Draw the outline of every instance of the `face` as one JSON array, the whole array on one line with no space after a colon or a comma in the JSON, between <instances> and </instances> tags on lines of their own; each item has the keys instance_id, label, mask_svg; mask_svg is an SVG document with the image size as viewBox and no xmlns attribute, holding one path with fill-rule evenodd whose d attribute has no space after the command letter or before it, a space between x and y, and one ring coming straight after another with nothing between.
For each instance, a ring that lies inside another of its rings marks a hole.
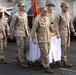
<instances>
[{"instance_id":1,"label":"face","mask_svg":"<svg viewBox=\"0 0 76 75\"><path fill-rule=\"evenodd\" d=\"M52 12L52 8L50 9L49 7L48 10L51 14Z\"/></svg>"},{"instance_id":2,"label":"face","mask_svg":"<svg viewBox=\"0 0 76 75\"><path fill-rule=\"evenodd\" d=\"M44 16L45 16L47 11L41 11L41 15Z\"/></svg>"},{"instance_id":3,"label":"face","mask_svg":"<svg viewBox=\"0 0 76 75\"><path fill-rule=\"evenodd\" d=\"M19 10L21 11L25 11L25 6L19 6Z\"/></svg>"},{"instance_id":4,"label":"face","mask_svg":"<svg viewBox=\"0 0 76 75\"><path fill-rule=\"evenodd\" d=\"M62 6L62 11L67 12L68 11L68 7L65 5Z\"/></svg>"}]
</instances>

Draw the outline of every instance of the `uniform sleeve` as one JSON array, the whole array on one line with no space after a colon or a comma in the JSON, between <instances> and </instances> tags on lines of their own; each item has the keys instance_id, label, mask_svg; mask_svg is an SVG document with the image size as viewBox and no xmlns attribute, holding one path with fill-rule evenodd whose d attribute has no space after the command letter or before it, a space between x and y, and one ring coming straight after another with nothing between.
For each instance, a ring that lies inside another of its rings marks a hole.
<instances>
[{"instance_id":1,"label":"uniform sleeve","mask_svg":"<svg viewBox=\"0 0 76 75\"><path fill-rule=\"evenodd\" d=\"M27 25L29 33L30 33L30 28L28 22L28 16L27 19Z\"/></svg>"},{"instance_id":2,"label":"uniform sleeve","mask_svg":"<svg viewBox=\"0 0 76 75\"><path fill-rule=\"evenodd\" d=\"M53 24L50 24L50 30L53 34L54 32Z\"/></svg>"},{"instance_id":3,"label":"uniform sleeve","mask_svg":"<svg viewBox=\"0 0 76 75\"><path fill-rule=\"evenodd\" d=\"M51 23L53 26L54 22L54 16L55 15L51 14Z\"/></svg>"},{"instance_id":4,"label":"uniform sleeve","mask_svg":"<svg viewBox=\"0 0 76 75\"><path fill-rule=\"evenodd\" d=\"M36 32L38 28L38 20L35 19L34 23L33 24L32 31L31 29L31 34L33 42L36 41Z\"/></svg>"},{"instance_id":5,"label":"uniform sleeve","mask_svg":"<svg viewBox=\"0 0 76 75\"><path fill-rule=\"evenodd\" d=\"M72 32L75 32L75 30L72 22L70 18L70 28Z\"/></svg>"},{"instance_id":6,"label":"uniform sleeve","mask_svg":"<svg viewBox=\"0 0 76 75\"><path fill-rule=\"evenodd\" d=\"M8 36L9 34L10 36L10 33L9 29L10 29L8 24L6 20L5 21L5 30Z\"/></svg>"},{"instance_id":7,"label":"uniform sleeve","mask_svg":"<svg viewBox=\"0 0 76 75\"><path fill-rule=\"evenodd\" d=\"M16 15L13 15L10 25L10 35L13 36L14 35L14 31L16 23L17 17L16 19Z\"/></svg>"},{"instance_id":8,"label":"uniform sleeve","mask_svg":"<svg viewBox=\"0 0 76 75\"><path fill-rule=\"evenodd\" d=\"M58 27L60 20L60 15L59 14L55 16L54 21L54 30L56 35L60 35L59 30L59 25Z\"/></svg>"}]
</instances>

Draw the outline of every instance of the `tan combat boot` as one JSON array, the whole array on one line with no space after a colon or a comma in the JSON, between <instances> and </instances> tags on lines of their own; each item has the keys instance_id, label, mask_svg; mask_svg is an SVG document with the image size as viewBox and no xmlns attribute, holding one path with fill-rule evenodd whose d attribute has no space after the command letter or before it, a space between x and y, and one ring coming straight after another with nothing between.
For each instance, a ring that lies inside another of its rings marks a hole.
<instances>
[{"instance_id":1,"label":"tan combat boot","mask_svg":"<svg viewBox=\"0 0 76 75\"><path fill-rule=\"evenodd\" d=\"M49 74L53 74L54 72L50 67L46 67L45 70L45 72Z\"/></svg>"},{"instance_id":2,"label":"tan combat boot","mask_svg":"<svg viewBox=\"0 0 76 75\"><path fill-rule=\"evenodd\" d=\"M21 65L20 66L24 68L28 68L30 66L28 65L24 62L19 64Z\"/></svg>"},{"instance_id":3,"label":"tan combat boot","mask_svg":"<svg viewBox=\"0 0 76 75\"><path fill-rule=\"evenodd\" d=\"M56 63L60 68L60 61L56 61Z\"/></svg>"},{"instance_id":4,"label":"tan combat boot","mask_svg":"<svg viewBox=\"0 0 76 75\"><path fill-rule=\"evenodd\" d=\"M18 56L16 56L16 60L19 62L20 62Z\"/></svg>"},{"instance_id":5,"label":"tan combat boot","mask_svg":"<svg viewBox=\"0 0 76 75\"><path fill-rule=\"evenodd\" d=\"M72 67L72 64L71 64L66 61L63 62L64 67Z\"/></svg>"},{"instance_id":6,"label":"tan combat boot","mask_svg":"<svg viewBox=\"0 0 76 75\"><path fill-rule=\"evenodd\" d=\"M6 59L1 59L1 63L3 64L7 64L7 63Z\"/></svg>"},{"instance_id":7,"label":"tan combat boot","mask_svg":"<svg viewBox=\"0 0 76 75\"><path fill-rule=\"evenodd\" d=\"M20 64L20 62L18 56L16 56L16 59L18 63L19 66Z\"/></svg>"},{"instance_id":8,"label":"tan combat boot","mask_svg":"<svg viewBox=\"0 0 76 75\"><path fill-rule=\"evenodd\" d=\"M35 61L35 68L36 70L40 70L40 62L36 60Z\"/></svg>"}]
</instances>

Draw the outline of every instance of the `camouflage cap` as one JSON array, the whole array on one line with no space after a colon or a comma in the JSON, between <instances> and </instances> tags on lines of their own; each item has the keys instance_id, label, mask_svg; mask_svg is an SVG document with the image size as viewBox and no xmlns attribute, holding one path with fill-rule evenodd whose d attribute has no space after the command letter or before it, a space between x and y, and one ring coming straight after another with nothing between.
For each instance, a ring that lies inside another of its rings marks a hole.
<instances>
[{"instance_id":1,"label":"camouflage cap","mask_svg":"<svg viewBox=\"0 0 76 75\"><path fill-rule=\"evenodd\" d=\"M25 6L25 5L23 1L19 1L21 2L18 2L18 6Z\"/></svg>"},{"instance_id":2,"label":"camouflage cap","mask_svg":"<svg viewBox=\"0 0 76 75\"><path fill-rule=\"evenodd\" d=\"M47 7L45 6L44 6L40 8L39 7L40 11L47 11Z\"/></svg>"}]
</instances>

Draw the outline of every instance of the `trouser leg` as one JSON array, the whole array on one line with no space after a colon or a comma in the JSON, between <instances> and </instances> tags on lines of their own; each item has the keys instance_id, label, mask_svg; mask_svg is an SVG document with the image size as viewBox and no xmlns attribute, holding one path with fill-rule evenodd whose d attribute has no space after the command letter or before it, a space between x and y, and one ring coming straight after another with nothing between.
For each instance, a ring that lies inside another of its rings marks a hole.
<instances>
[{"instance_id":1,"label":"trouser leg","mask_svg":"<svg viewBox=\"0 0 76 75\"><path fill-rule=\"evenodd\" d=\"M29 49L29 37L25 37L24 40L24 53L26 56L26 54Z\"/></svg>"},{"instance_id":2,"label":"trouser leg","mask_svg":"<svg viewBox=\"0 0 76 75\"><path fill-rule=\"evenodd\" d=\"M25 62L25 58L24 51L24 38L22 37L17 37L16 39L18 50L18 56L20 63Z\"/></svg>"},{"instance_id":3,"label":"trouser leg","mask_svg":"<svg viewBox=\"0 0 76 75\"><path fill-rule=\"evenodd\" d=\"M4 59L4 55L3 48L3 41L4 40L0 39L0 59Z\"/></svg>"},{"instance_id":4,"label":"trouser leg","mask_svg":"<svg viewBox=\"0 0 76 75\"><path fill-rule=\"evenodd\" d=\"M39 46L41 54L40 61L41 59L42 64L45 68L49 66L48 61L48 56L50 48L50 43L40 43Z\"/></svg>"}]
</instances>

